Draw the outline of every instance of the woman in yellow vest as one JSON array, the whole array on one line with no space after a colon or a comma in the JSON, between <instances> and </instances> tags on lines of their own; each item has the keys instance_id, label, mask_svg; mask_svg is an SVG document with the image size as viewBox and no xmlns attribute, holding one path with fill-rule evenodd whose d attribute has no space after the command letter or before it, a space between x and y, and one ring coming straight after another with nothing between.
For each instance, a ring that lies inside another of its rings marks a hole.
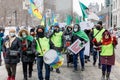
<instances>
[{"instance_id":1,"label":"woman in yellow vest","mask_svg":"<svg viewBox=\"0 0 120 80\"><path fill-rule=\"evenodd\" d=\"M43 64L45 64L45 72L46 70L45 75L45 80L50 80L50 66L49 65L44 63L43 59L43 55L50 49L49 39L45 37L44 32L44 28L42 26L38 26L37 30L36 31L37 34L36 35L37 37L35 41L34 40L32 45L33 47L33 52L36 54L37 58L37 62L38 76L39 80L43 80L43 78L44 80L42 71L43 67Z\"/></svg>"},{"instance_id":2,"label":"woman in yellow vest","mask_svg":"<svg viewBox=\"0 0 120 80\"><path fill-rule=\"evenodd\" d=\"M115 54L114 49L117 44L117 41L115 37L111 37L110 33L109 33L106 29L102 35L102 39L100 43L96 43L99 45L101 45L101 49L100 58L102 66L102 79L101 80L110 80L110 76L112 65L116 64L115 63ZM106 75L106 79L105 78Z\"/></svg>"}]
</instances>

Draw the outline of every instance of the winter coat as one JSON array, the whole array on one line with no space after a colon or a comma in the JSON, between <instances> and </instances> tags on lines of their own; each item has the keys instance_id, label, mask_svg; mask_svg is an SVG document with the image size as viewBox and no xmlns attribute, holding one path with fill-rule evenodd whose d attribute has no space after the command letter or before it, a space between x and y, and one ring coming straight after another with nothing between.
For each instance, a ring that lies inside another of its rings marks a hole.
<instances>
[{"instance_id":1,"label":"winter coat","mask_svg":"<svg viewBox=\"0 0 120 80\"><path fill-rule=\"evenodd\" d=\"M72 33L73 32L66 32L63 34L63 38L64 48L66 48L71 45L72 41L71 43Z\"/></svg>"},{"instance_id":2,"label":"winter coat","mask_svg":"<svg viewBox=\"0 0 120 80\"><path fill-rule=\"evenodd\" d=\"M22 50L21 54L21 58L22 62L33 62L35 58L35 55L32 51L32 41L28 40L25 40L26 41L25 45L23 42L25 41L23 40L21 40L21 44L22 42L21 47L21 52Z\"/></svg>"},{"instance_id":3,"label":"winter coat","mask_svg":"<svg viewBox=\"0 0 120 80\"><path fill-rule=\"evenodd\" d=\"M19 62L20 60L20 56L21 50L20 52L21 48L21 43L19 38L15 37L13 41L11 42L11 46L9 45L10 41L10 38L8 37L6 37L3 42L3 47L2 47L4 58L6 64L15 64ZM16 55L13 55L14 54Z\"/></svg>"}]
</instances>

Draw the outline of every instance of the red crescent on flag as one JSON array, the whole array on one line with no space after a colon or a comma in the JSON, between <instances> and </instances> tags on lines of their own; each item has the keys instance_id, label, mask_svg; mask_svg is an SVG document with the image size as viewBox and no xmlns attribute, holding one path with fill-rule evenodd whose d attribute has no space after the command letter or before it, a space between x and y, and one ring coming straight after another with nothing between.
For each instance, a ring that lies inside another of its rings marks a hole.
<instances>
[{"instance_id":1,"label":"red crescent on flag","mask_svg":"<svg viewBox=\"0 0 120 80\"><path fill-rule=\"evenodd\" d=\"M34 11L38 12L38 9L34 9Z\"/></svg>"}]
</instances>

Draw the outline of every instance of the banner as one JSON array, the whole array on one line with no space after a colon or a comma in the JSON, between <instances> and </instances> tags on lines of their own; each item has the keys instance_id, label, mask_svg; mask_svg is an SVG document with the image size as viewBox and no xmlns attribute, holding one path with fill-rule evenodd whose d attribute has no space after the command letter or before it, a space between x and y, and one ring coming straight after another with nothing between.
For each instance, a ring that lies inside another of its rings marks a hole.
<instances>
[{"instance_id":1,"label":"banner","mask_svg":"<svg viewBox=\"0 0 120 80\"><path fill-rule=\"evenodd\" d=\"M92 22L88 21L84 22L80 22L81 31L82 30L89 29L91 29L95 26L94 25Z\"/></svg>"},{"instance_id":2,"label":"banner","mask_svg":"<svg viewBox=\"0 0 120 80\"><path fill-rule=\"evenodd\" d=\"M72 45L67 48L70 50L75 54L76 54L82 49L85 47L85 43L84 45L78 38Z\"/></svg>"}]
</instances>

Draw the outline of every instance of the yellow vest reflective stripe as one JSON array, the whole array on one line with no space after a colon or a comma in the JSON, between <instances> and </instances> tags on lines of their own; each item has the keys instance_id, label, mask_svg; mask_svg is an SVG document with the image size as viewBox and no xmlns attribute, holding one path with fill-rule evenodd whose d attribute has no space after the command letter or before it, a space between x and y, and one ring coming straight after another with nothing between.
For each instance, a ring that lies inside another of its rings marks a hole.
<instances>
[{"instance_id":1,"label":"yellow vest reflective stripe","mask_svg":"<svg viewBox=\"0 0 120 80\"><path fill-rule=\"evenodd\" d=\"M40 55L38 56L42 56L50 49L49 38L48 40L45 36L44 38L39 38L39 42L40 42L42 49L42 53L37 39L36 40L37 44L36 49L38 53L39 51Z\"/></svg>"},{"instance_id":2,"label":"yellow vest reflective stripe","mask_svg":"<svg viewBox=\"0 0 120 80\"><path fill-rule=\"evenodd\" d=\"M97 41L97 42L100 42L102 38L102 35L105 30L105 29L103 29L99 32L99 30L97 30L95 27L93 36L95 36L96 39ZM98 33L99 32L99 33ZM97 33L98 33L98 34ZM96 34L97 34L97 35ZM96 36L95 35L96 35Z\"/></svg>"},{"instance_id":3,"label":"yellow vest reflective stripe","mask_svg":"<svg viewBox=\"0 0 120 80\"><path fill-rule=\"evenodd\" d=\"M102 45L101 47L101 51L100 55L103 56L112 56L113 54L113 50L114 50L112 42L110 43L112 44L106 45Z\"/></svg>"},{"instance_id":4,"label":"yellow vest reflective stripe","mask_svg":"<svg viewBox=\"0 0 120 80\"><path fill-rule=\"evenodd\" d=\"M61 32L53 34L52 38L51 39L51 40L55 46L56 47L61 47L62 45L62 38L63 32Z\"/></svg>"}]
</instances>

